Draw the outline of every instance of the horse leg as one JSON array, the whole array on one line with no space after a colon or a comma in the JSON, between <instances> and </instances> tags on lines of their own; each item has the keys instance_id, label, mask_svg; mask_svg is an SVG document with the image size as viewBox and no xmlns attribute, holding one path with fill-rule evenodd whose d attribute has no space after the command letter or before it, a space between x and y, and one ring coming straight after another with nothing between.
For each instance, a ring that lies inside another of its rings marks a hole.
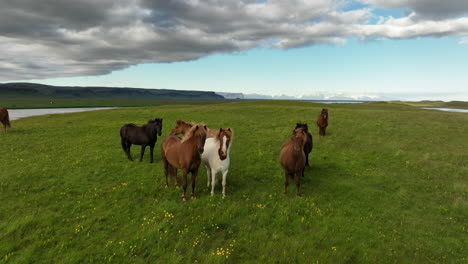
<instances>
[{"instance_id":1,"label":"horse leg","mask_svg":"<svg viewBox=\"0 0 468 264\"><path fill-rule=\"evenodd\" d=\"M173 167L170 164L171 174L173 175L174 183L175 187L177 188L179 187L177 177L177 168Z\"/></svg>"},{"instance_id":2,"label":"horse leg","mask_svg":"<svg viewBox=\"0 0 468 264\"><path fill-rule=\"evenodd\" d=\"M140 162L142 162L143 156L145 151L146 145L142 145L141 150L140 158Z\"/></svg>"},{"instance_id":3,"label":"horse leg","mask_svg":"<svg viewBox=\"0 0 468 264\"><path fill-rule=\"evenodd\" d=\"M323 130L323 136L325 136L326 132L326 127L324 127Z\"/></svg>"},{"instance_id":4,"label":"horse leg","mask_svg":"<svg viewBox=\"0 0 468 264\"><path fill-rule=\"evenodd\" d=\"M223 174L222 185L223 189L222 192L224 198L225 196L225 192L226 182L228 170L224 171L223 170Z\"/></svg>"},{"instance_id":5,"label":"horse leg","mask_svg":"<svg viewBox=\"0 0 468 264\"><path fill-rule=\"evenodd\" d=\"M192 172L191 182L192 188L191 199L194 200L195 198L195 188L196 178L198 173L198 169L197 169L193 171Z\"/></svg>"},{"instance_id":6,"label":"horse leg","mask_svg":"<svg viewBox=\"0 0 468 264\"><path fill-rule=\"evenodd\" d=\"M300 197L301 196L300 191L300 184L301 176L300 178L301 173L303 176L303 170L304 172L303 168L302 170L295 173L295 177L296 191L296 196Z\"/></svg>"},{"instance_id":7,"label":"horse leg","mask_svg":"<svg viewBox=\"0 0 468 264\"><path fill-rule=\"evenodd\" d=\"M284 190L284 194L288 193L287 192L288 187L289 183L289 176L290 176L288 172L285 171L285 177Z\"/></svg>"},{"instance_id":8,"label":"horse leg","mask_svg":"<svg viewBox=\"0 0 468 264\"><path fill-rule=\"evenodd\" d=\"M121 145L123 150L125 154L127 154L126 145L126 143L124 139L122 137L121 141Z\"/></svg>"},{"instance_id":9,"label":"horse leg","mask_svg":"<svg viewBox=\"0 0 468 264\"><path fill-rule=\"evenodd\" d=\"M216 171L213 169L211 169L211 185L212 187L211 192L211 196L215 195L214 194L214 190L216 183Z\"/></svg>"},{"instance_id":10,"label":"horse leg","mask_svg":"<svg viewBox=\"0 0 468 264\"><path fill-rule=\"evenodd\" d=\"M308 153L304 156L306 156L306 166L309 166L309 153Z\"/></svg>"},{"instance_id":11,"label":"horse leg","mask_svg":"<svg viewBox=\"0 0 468 264\"><path fill-rule=\"evenodd\" d=\"M150 145L150 163L153 163L154 159L153 161L153 156L154 144L152 145Z\"/></svg>"},{"instance_id":12,"label":"horse leg","mask_svg":"<svg viewBox=\"0 0 468 264\"><path fill-rule=\"evenodd\" d=\"M165 188L168 188L168 180L169 166L170 166L166 158L164 156L163 158L164 167L165 181Z\"/></svg>"},{"instance_id":13,"label":"horse leg","mask_svg":"<svg viewBox=\"0 0 468 264\"><path fill-rule=\"evenodd\" d=\"M206 165L207 180L207 187L210 187L211 177L211 169L207 166Z\"/></svg>"},{"instance_id":14,"label":"horse leg","mask_svg":"<svg viewBox=\"0 0 468 264\"><path fill-rule=\"evenodd\" d=\"M187 169L183 169L182 182L183 192L182 197L182 199L185 203L186 199L186 195L187 181L187 173L188 173Z\"/></svg>"},{"instance_id":15,"label":"horse leg","mask_svg":"<svg viewBox=\"0 0 468 264\"><path fill-rule=\"evenodd\" d=\"M126 150L128 158L130 161L133 161L133 158L131 157L131 153L130 149L132 144L128 142L126 144L127 150Z\"/></svg>"}]
</instances>

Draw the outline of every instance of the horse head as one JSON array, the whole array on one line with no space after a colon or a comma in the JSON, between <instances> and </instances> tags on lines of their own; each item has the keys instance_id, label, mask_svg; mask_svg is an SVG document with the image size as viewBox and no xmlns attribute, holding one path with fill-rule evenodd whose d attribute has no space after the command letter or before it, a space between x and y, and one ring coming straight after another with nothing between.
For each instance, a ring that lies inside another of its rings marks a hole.
<instances>
[{"instance_id":1,"label":"horse head","mask_svg":"<svg viewBox=\"0 0 468 264\"><path fill-rule=\"evenodd\" d=\"M149 120L147 124L150 128L152 132L153 131L156 132L160 137L162 134L162 123L163 119L161 119L157 118L153 120Z\"/></svg>"},{"instance_id":2,"label":"horse head","mask_svg":"<svg viewBox=\"0 0 468 264\"><path fill-rule=\"evenodd\" d=\"M228 150L231 142L232 134L232 130L229 128L226 129L220 128L218 135L218 138L220 142L220 147L218 150L218 154L221 160L225 160L227 158L228 154Z\"/></svg>"},{"instance_id":3,"label":"horse head","mask_svg":"<svg viewBox=\"0 0 468 264\"><path fill-rule=\"evenodd\" d=\"M308 125L305 123L296 123L296 125L295 129L300 128L302 128L307 134L308 132Z\"/></svg>"},{"instance_id":4,"label":"horse head","mask_svg":"<svg viewBox=\"0 0 468 264\"><path fill-rule=\"evenodd\" d=\"M303 151L304 144L305 144L307 139L307 135L306 131L302 128L297 128L293 130L291 141L292 140L295 144L294 149L296 152Z\"/></svg>"},{"instance_id":5,"label":"horse head","mask_svg":"<svg viewBox=\"0 0 468 264\"><path fill-rule=\"evenodd\" d=\"M328 118L328 109L327 108L323 108L321 112L322 117L323 115L324 120L327 120Z\"/></svg>"},{"instance_id":6,"label":"horse head","mask_svg":"<svg viewBox=\"0 0 468 264\"><path fill-rule=\"evenodd\" d=\"M156 126L158 136L161 136L162 134L163 119L161 117L160 119L156 118L155 120L157 125Z\"/></svg>"},{"instance_id":7,"label":"horse head","mask_svg":"<svg viewBox=\"0 0 468 264\"><path fill-rule=\"evenodd\" d=\"M174 128L172 129L171 134L172 135L185 134L185 132L192 128L193 124L186 122L180 119L178 120L177 120Z\"/></svg>"},{"instance_id":8,"label":"horse head","mask_svg":"<svg viewBox=\"0 0 468 264\"><path fill-rule=\"evenodd\" d=\"M191 129L192 133L191 135L188 135L187 139L193 137L195 137L197 150L200 155L203 154L204 150L204 147L207 135L207 129L206 125L200 124L199 124L195 126L195 127Z\"/></svg>"}]
</instances>

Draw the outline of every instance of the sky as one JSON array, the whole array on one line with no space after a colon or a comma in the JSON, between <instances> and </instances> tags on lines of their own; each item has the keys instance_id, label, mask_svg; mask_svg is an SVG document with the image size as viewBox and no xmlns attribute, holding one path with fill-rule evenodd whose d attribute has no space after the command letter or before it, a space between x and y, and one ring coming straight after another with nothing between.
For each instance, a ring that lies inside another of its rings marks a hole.
<instances>
[{"instance_id":1,"label":"sky","mask_svg":"<svg viewBox=\"0 0 468 264\"><path fill-rule=\"evenodd\" d=\"M301 98L318 97L325 99L338 94L357 99L364 97L380 99L421 100L468 100L468 1L464 0L316 0L312 1L298 0L202 0L74 0L1 0L0 8L0 82L34 82L53 85L76 86L102 86L214 91L250 94L285 95Z\"/></svg>"}]
</instances>

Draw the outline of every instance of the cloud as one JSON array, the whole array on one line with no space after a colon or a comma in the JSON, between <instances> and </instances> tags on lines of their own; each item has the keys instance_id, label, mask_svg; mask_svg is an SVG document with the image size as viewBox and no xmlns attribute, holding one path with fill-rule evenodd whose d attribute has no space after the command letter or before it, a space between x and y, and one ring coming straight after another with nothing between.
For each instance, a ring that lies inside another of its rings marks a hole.
<instances>
[{"instance_id":1,"label":"cloud","mask_svg":"<svg viewBox=\"0 0 468 264\"><path fill-rule=\"evenodd\" d=\"M216 0L83 0L67 1L45 0L5 0L0 3L0 81L4 81L105 74L137 64L155 62L171 62L193 60L213 54L237 52L259 47L286 49L319 44L343 45L351 36L363 39L381 38L400 39L433 36L440 37L449 36L468 37L468 17L459 16L468 12L468 2L449 0L442 4L434 0L423 0L428 6L423 5L421 0L361 0L369 7L347 10L349 0L271 0L267 1L247 0L236 1ZM408 8L412 12L403 18L379 18L379 24L371 24L374 8Z\"/></svg>"},{"instance_id":2,"label":"cloud","mask_svg":"<svg viewBox=\"0 0 468 264\"><path fill-rule=\"evenodd\" d=\"M375 7L390 9L401 8L406 8L412 10L418 17L426 19L436 19L434 20L451 18L468 14L468 1L464 0L361 0L360 2L372 5Z\"/></svg>"}]
</instances>

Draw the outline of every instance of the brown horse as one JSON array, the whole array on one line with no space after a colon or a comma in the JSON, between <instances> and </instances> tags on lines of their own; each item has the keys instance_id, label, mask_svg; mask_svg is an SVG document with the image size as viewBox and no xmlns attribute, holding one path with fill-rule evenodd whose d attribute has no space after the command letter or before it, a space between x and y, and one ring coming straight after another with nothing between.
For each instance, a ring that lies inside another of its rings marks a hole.
<instances>
[{"instance_id":1,"label":"brown horse","mask_svg":"<svg viewBox=\"0 0 468 264\"><path fill-rule=\"evenodd\" d=\"M317 124L319 128L319 135L324 136L325 136L325 132L328 125L328 110L327 108L323 108L320 115L318 116L317 120Z\"/></svg>"},{"instance_id":2,"label":"brown horse","mask_svg":"<svg viewBox=\"0 0 468 264\"><path fill-rule=\"evenodd\" d=\"M291 139L283 143L280 153L279 157L279 161L284 170L285 176L284 192L286 195L289 182L289 178L294 178L296 186L296 195L300 197L300 182L305 166L305 154L303 150L305 144L307 140L307 135L305 131L301 128L296 128L293 132Z\"/></svg>"},{"instance_id":3,"label":"brown horse","mask_svg":"<svg viewBox=\"0 0 468 264\"><path fill-rule=\"evenodd\" d=\"M170 135L178 135L180 134L185 135L194 125L193 123L187 122L180 119L176 121L176 125L175 126L171 131ZM214 138L218 136L219 132L219 130L215 130L207 128L207 138Z\"/></svg>"},{"instance_id":4,"label":"brown horse","mask_svg":"<svg viewBox=\"0 0 468 264\"><path fill-rule=\"evenodd\" d=\"M309 166L309 155L313 148L313 140L312 136L309 132L308 129L308 125L305 123L296 123L296 129L299 128L303 129L305 132L307 136L307 138L306 142L304 146L304 151L306 158L306 166Z\"/></svg>"},{"instance_id":5,"label":"brown horse","mask_svg":"<svg viewBox=\"0 0 468 264\"><path fill-rule=\"evenodd\" d=\"M182 169L183 173L182 180L183 191L182 198L186 202L187 175L190 171L192 175L191 179L192 189L191 198L195 199L195 181L201 161L201 155L204 151L204 146L206 138L206 126L202 124L198 124L193 126L185 135L183 140L177 136L171 135L165 138L161 145L161 154L164 165L165 183L166 189L168 186L168 173L172 174L175 186L178 186L177 177L177 169Z\"/></svg>"},{"instance_id":6,"label":"brown horse","mask_svg":"<svg viewBox=\"0 0 468 264\"><path fill-rule=\"evenodd\" d=\"M7 109L5 108L0 108L0 121L3 125L4 129L4 133L8 132L7 131L7 127L10 128L11 128L11 124L9 119L9 115Z\"/></svg>"}]
</instances>

